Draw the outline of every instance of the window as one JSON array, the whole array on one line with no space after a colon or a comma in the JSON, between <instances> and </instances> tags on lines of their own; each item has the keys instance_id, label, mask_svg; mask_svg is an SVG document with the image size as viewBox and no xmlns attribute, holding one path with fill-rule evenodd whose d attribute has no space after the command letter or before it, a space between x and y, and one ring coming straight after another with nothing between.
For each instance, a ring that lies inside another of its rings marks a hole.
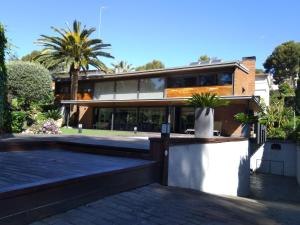
<instances>
[{"instance_id":1,"label":"window","mask_svg":"<svg viewBox=\"0 0 300 225\"><path fill-rule=\"evenodd\" d=\"M112 81L108 81L110 82L100 82L95 84L94 91L94 99L103 100L110 100L114 99L114 82Z\"/></svg>"},{"instance_id":2,"label":"window","mask_svg":"<svg viewBox=\"0 0 300 225\"><path fill-rule=\"evenodd\" d=\"M111 108L95 108L94 111L94 128L99 129L106 130L110 130L112 125L112 117L113 109Z\"/></svg>"},{"instance_id":3,"label":"window","mask_svg":"<svg viewBox=\"0 0 300 225\"><path fill-rule=\"evenodd\" d=\"M228 85L232 84L232 74L230 73L220 73L217 78L218 80L218 85Z\"/></svg>"},{"instance_id":4,"label":"window","mask_svg":"<svg viewBox=\"0 0 300 225\"><path fill-rule=\"evenodd\" d=\"M88 82L80 82L78 86L78 92L81 93L91 93L92 91L92 83Z\"/></svg>"},{"instance_id":5,"label":"window","mask_svg":"<svg viewBox=\"0 0 300 225\"><path fill-rule=\"evenodd\" d=\"M139 113L139 130L144 131L146 131L159 132L160 130L161 125L165 120L166 109L161 107L150 107L146 108L140 108Z\"/></svg>"},{"instance_id":6,"label":"window","mask_svg":"<svg viewBox=\"0 0 300 225\"><path fill-rule=\"evenodd\" d=\"M116 99L137 99L138 85L138 80L125 80L123 81L117 81L116 84Z\"/></svg>"},{"instance_id":7,"label":"window","mask_svg":"<svg viewBox=\"0 0 300 225\"><path fill-rule=\"evenodd\" d=\"M117 130L129 130L133 131L134 127L137 126L137 108L118 108L115 110L114 123L114 129Z\"/></svg>"},{"instance_id":8,"label":"window","mask_svg":"<svg viewBox=\"0 0 300 225\"><path fill-rule=\"evenodd\" d=\"M164 96L164 89L165 83L164 78L150 78L148 79L140 79L140 89L139 98L142 99L154 99L163 98Z\"/></svg>"},{"instance_id":9,"label":"window","mask_svg":"<svg viewBox=\"0 0 300 225\"><path fill-rule=\"evenodd\" d=\"M192 87L197 86L197 76L185 76L187 77L180 76L182 77L177 76L168 79L168 87L171 88L189 87Z\"/></svg>"},{"instance_id":10,"label":"window","mask_svg":"<svg viewBox=\"0 0 300 225\"><path fill-rule=\"evenodd\" d=\"M200 75L198 79L199 79L198 82L198 86L212 86L216 85L217 81L216 83L216 74L206 74L204 75Z\"/></svg>"}]
</instances>

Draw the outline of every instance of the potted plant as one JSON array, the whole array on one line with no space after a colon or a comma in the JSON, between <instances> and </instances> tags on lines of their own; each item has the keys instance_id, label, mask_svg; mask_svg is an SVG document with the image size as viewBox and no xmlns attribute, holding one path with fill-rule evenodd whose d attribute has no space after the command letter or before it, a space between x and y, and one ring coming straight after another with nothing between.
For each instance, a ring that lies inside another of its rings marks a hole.
<instances>
[{"instance_id":1,"label":"potted plant","mask_svg":"<svg viewBox=\"0 0 300 225\"><path fill-rule=\"evenodd\" d=\"M240 123L242 124L242 129L241 136L245 137L249 137L250 135L250 125L254 123L258 120L257 116L252 115L243 113L244 112L241 112L234 115L234 119Z\"/></svg>"},{"instance_id":2,"label":"potted plant","mask_svg":"<svg viewBox=\"0 0 300 225\"><path fill-rule=\"evenodd\" d=\"M228 105L228 101L221 99L214 94L208 93L204 93L202 94L193 94L191 99L188 100L189 103L195 107L195 123L194 127L195 131L195 137L202 138L209 138L213 136L214 122L214 109L217 107Z\"/></svg>"}]
</instances>

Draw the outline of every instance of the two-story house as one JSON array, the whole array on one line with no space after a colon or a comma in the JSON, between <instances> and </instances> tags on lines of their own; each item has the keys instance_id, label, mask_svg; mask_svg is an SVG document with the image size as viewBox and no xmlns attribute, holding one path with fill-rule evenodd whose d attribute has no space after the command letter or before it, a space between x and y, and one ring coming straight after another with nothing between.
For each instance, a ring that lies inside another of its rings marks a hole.
<instances>
[{"instance_id":1,"label":"two-story house","mask_svg":"<svg viewBox=\"0 0 300 225\"><path fill-rule=\"evenodd\" d=\"M201 93L206 92L215 93L219 96L230 101L228 106L217 108L215 111L215 121L219 122L221 133L223 135L239 135L241 131L241 125L232 118L236 113L241 112L254 113L259 109L258 98L254 96L255 86L255 57L245 57L240 61L199 63L183 67L130 72L110 75L97 73L97 71L90 71L86 74L80 76L79 83L78 100L68 100L70 89L70 78L63 78L58 76L55 80L55 92L57 97L66 108L71 104L79 105L78 122L82 124L84 128L97 129L120 130L133 130L136 126L138 131L156 132L160 130L161 124L167 121L171 123L172 132L182 133L189 129L193 129L194 123L194 108L187 104L187 99L191 97L193 93Z\"/></svg>"}]
</instances>

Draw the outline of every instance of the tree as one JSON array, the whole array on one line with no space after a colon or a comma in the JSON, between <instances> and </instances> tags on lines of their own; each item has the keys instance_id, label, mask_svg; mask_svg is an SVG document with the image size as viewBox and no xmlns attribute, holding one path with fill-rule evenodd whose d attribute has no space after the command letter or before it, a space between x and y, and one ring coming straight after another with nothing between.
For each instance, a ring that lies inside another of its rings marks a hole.
<instances>
[{"instance_id":1,"label":"tree","mask_svg":"<svg viewBox=\"0 0 300 225\"><path fill-rule=\"evenodd\" d=\"M46 101L52 97L52 86L51 88L52 83L51 76L48 70L38 63L27 62L19 61L14 61L6 64L7 68L8 80L7 84L8 88L8 95L10 99L18 99L22 100L24 106L23 110L27 110L31 104L39 102Z\"/></svg>"},{"instance_id":2,"label":"tree","mask_svg":"<svg viewBox=\"0 0 300 225\"><path fill-rule=\"evenodd\" d=\"M98 39L91 39L90 36L95 30L95 28L87 29L85 26L82 30L81 23L75 20L73 23L73 27L72 31L69 27L66 29L61 29L50 27L60 36L51 36L41 35L40 39L36 42L44 47L44 48L39 56L36 57L36 60L43 63L47 68L51 68L60 64L65 64L66 67L69 68L69 72L71 79L71 100L77 100L78 85L78 81L80 70L87 71L90 65L100 70L105 71L106 67L103 62L99 61L99 57L107 57L112 58L114 57L110 54L102 50L106 49L112 45L108 44L104 44L102 40ZM76 108L72 106L72 114L76 112Z\"/></svg>"},{"instance_id":3,"label":"tree","mask_svg":"<svg viewBox=\"0 0 300 225\"><path fill-rule=\"evenodd\" d=\"M153 61L146 64L142 66L137 67L136 70L137 71L142 71L146 70L159 69L165 68L165 66L161 61L157 60L153 60Z\"/></svg>"},{"instance_id":4,"label":"tree","mask_svg":"<svg viewBox=\"0 0 300 225\"><path fill-rule=\"evenodd\" d=\"M283 82L285 83L280 84L278 88L278 92L279 90L280 97L284 97L293 96L295 95L295 91L287 82Z\"/></svg>"},{"instance_id":5,"label":"tree","mask_svg":"<svg viewBox=\"0 0 300 225\"><path fill-rule=\"evenodd\" d=\"M290 85L295 88L295 81L298 76L300 67L300 43L292 41L290 41L282 44L276 47L272 53L267 59L264 64L266 71L267 72L272 74L276 84L279 84L285 81L289 82Z\"/></svg>"},{"instance_id":6,"label":"tree","mask_svg":"<svg viewBox=\"0 0 300 225\"><path fill-rule=\"evenodd\" d=\"M0 23L0 135L7 132L10 132L11 125L10 124L11 120L9 107L7 99L7 73L5 63L5 49L7 42L4 32L4 28Z\"/></svg>"},{"instance_id":7,"label":"tree","mask_svg":"<svg viewBox=\"0 0 300 225\"><path fill-rule=\"evenodd\" d=\"M210 60L210 57L207 55L201 55L198 60L199 61L206 61Z\"/></svg>"},{"instance_id":8,"label":"tree","mask_svg":"<svg viewBox=\"0 0 300 225\"><path fill-rule=\"evenodd\" d=\"M120 73L133 71L134 67L133 69L132 64L128 64L127 62L122 60L122 61L115 63L110 64L113 66L113 73Z\"/></svg>"},{"instance_id":9,"label":"tree","mask_svg":"<svg viewBox=\"0 0 300 225\"><path fill-rule=\"evenodd\" d=\"M297 82L297 89L295 91L295 108L297 115L300 115L300 79L298 79Z\"/></svg>"},{"instance_id":10,"label":"tree","mask_svg":"<svg viewBox=\"0 0 300 225\"><path fill-rule=\"evenodd\" d=\"M36 60L34 60L37 56L41 54L41 51L33 50L35 51L33 51L30 53L26 55L21 58L22 61L34 62Z\"/></svg>"},{"instance_id":11,"label":"tree","mask_svg":"<svg viewBox=\"0 0 300 225\"><path fill-rule=\"evenodd\" d=\"M264 70L262 69L256 69L256 74L263 74L264 72Z\"/></svg>"}]
</instances>

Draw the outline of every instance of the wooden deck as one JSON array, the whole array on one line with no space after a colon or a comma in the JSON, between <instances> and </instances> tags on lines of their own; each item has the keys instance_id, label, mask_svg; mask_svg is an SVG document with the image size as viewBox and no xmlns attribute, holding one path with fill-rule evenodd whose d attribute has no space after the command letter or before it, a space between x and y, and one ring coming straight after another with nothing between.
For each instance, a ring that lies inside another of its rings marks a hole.
<instances>
[{"instance_id":1,"label":"wooden deck","mask_svg":"<svg viewBox=\"0 0 300 225\"><path fill-rule=\"evenodd\" d=\"M104 151L92 149L93 153L86 153L89 146L80 145L75 148L73 144L61 143L61 147L56 143L45 142L35 143L32 150L29 149L30 144L26 142L22 151L22 143L13 143L6 151L2 148L0 154L0 224L27 224L35 220L64 211L105 196L160 181L159 163L153 160L145 159L145 152L139 153L141 157L133 151L133 157L128 157L130 152L129 150L117 152L114 148L108 155L109 149ZM13 146L18 147L13 151ZM72 145L75 150L72 150Z\"/></svg>"}]
</instances>

